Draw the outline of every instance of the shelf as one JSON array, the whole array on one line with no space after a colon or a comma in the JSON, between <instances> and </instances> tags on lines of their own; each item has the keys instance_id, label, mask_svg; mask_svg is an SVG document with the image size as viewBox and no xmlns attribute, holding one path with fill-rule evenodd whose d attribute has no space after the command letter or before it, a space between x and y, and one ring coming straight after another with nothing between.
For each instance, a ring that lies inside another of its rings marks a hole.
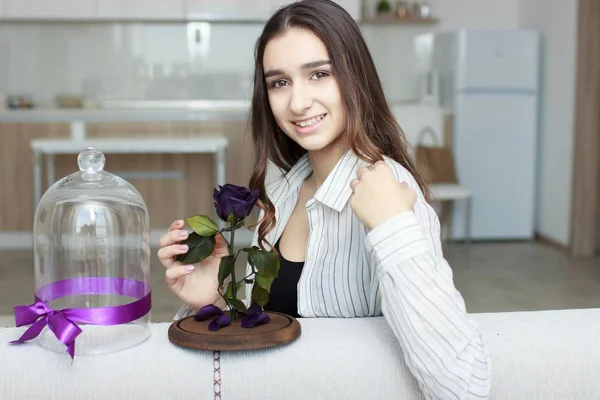
<instances>
[{"instance_id":1,"label":"shelf","mask_svg":"<svg viewBox=\"0 0 600 400\"><path fill-rule=\"evenodd\" d=\"M371 17L362 19L360 23L366 25L434 25L439 23L439 19L435 18L416 18L410 17L401 19L396 17L392 15L387 15L383 16Z\"/></svg>"}]
</instances>

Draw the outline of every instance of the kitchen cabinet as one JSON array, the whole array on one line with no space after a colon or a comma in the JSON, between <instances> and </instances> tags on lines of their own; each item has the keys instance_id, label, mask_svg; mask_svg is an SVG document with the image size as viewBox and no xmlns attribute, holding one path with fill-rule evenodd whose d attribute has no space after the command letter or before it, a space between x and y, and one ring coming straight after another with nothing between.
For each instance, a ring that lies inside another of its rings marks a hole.
<instances>
[{"instance_id":1,"label":"kitchen cabinet","mask_svg":"<svg viewBox=\"0 0 600 400\"><path fill-rule=\"evenodd\" d=\"M138 19L147 20L182 20L184 15L183 10L183 0L96 0L96 7L95 18L99 19L122 20L134 20Z\"/></svg>"},{"instance_id":2,"label":"kitchen cabinet","mask_svg":"<svg viewBox=\"0 0 600 400\"><path fill-rule=\"evenodd\" d=\"M95 0L55 0L51 1L47 0L3 0L2 15L4 19L33 19L66 20L91 19L94 14L94 10Z\"/></svg>"},{"instance_id":3,"label":"kitchen cabinet","mask_svg":"<svg viewBox=\"0 0 600 400\"><path fill-rule=\"evenodd\" d=\"M148 20L175 21L191 20L222 21L238 21L261 22L266 20L281 6L288 4L293 0L137 0L0 0L0 19L15 20ZM341 5L358 21L361 16L361 0L335 0Z\"/></svg>"},{"instance_id":4,"label":"kitchen cabinet","mask_svg":"<svg viewBox=\"0 0 600 400\"><path fill-rule=\"evenodd\" d=\"M183 0L184 17L188 19L216 20L239 21L253 21L257 20L262 21L266 20L271 14L273 2L270 0L256 0L252 1L244 0L221 0L217 1L211 0Z\"/></svg>"},{"instance_id":5,"label":"kitchen cabinet","mask_svg":"<svg viewBox=\"0 0 600 400\"><path fill-rule=\"evenodd\" d=\"M183 172L183 178L170 179L152 178L146 179L134 177L127 179L140 192L148 207L153 229L166 229L174 219L196 214L210 214L214 209L212 197L213 190L212 171L213 159L211 155L179 154L133 154L123 155L107 154L106 171L117 174L123 171L136 173L161 172ZM30 232L34 216L33 195L33 155L29 143L33 139L69 138L69 122L23 122L19 123L0 123L0 181L3 185L0 195L0 239L5 232ZM226 182L238 185L247 185L254 166L253 146L246 142L240 133L244 130L246 121L215 120L211 121L175 121L121 122L115 117L116 122L87 123L87 137L91 139L123 138L145 140L149 138L214 136L216 131L230 142L226 152ZM59 179L77 171L76 156L58 154L55 158L55 178ZM46 176L44 159L42 177ZM44 183L43 192L48 189ZM174 196L164 196L171 192Z\"/></svg>"}]
</instances>

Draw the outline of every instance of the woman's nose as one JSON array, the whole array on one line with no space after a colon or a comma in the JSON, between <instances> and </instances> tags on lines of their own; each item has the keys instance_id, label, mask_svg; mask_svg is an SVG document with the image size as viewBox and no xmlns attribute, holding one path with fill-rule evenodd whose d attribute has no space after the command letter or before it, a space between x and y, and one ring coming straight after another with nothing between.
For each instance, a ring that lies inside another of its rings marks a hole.
<instances>
[{"instance_id":1,"label":"woman's nose","mask_svg":"<svg viewBox=\"0 0 600 400\"><path fill-rule=\"evenodd\" d=\"M302 114L311 107L313 99L308 90L301 85L294 85L292 91L290 102L290 107L291 111L295 114Z\"/></svg>"}]
</instances>

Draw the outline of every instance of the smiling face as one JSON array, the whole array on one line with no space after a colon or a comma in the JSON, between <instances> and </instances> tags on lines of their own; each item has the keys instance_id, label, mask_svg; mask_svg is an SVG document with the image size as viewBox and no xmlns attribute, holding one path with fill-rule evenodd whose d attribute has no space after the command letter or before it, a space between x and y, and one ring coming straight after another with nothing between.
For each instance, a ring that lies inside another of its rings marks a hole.
<instances>
[{"instance_id":1,"label":"smiling face","mask_svg":"<svg viewBox=\"0 0 600 400\"><path fill-rule=\"evenodd\" d=\"M293 28L270 40L265 49L263 61L268 98L275 120L284 133L306 150L313 151L324 150L337 144L346 128L346 113L338 84L333 74L328 52L322 41L310 31Z\"/></svg>"}]
</instances>

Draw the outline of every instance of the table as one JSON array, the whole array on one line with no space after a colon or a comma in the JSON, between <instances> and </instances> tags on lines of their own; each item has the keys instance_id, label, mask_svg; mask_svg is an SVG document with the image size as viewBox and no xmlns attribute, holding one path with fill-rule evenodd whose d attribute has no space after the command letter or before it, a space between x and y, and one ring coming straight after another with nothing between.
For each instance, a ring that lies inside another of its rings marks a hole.
<instances>
[{"instance_id":1,"label":"table","mask_svg":"<svg viewBox=\"0 0 600 400\"><path fill-rule=\"evenodd\" d=\"M212 154L214 158L214 169L213 178L214 186L226 184L226 157L225 152L228 145L228 139L217 134L195 138L177 138L161 139L135 138L85 139L80 140L74 139L36 139L31 141L30 145L34 153L34 209L37 208L42 195L42 180L41 167L43 155L47 156L46 163L47 172L46 179L49 188L55 181L55 171L54 156L58 154L78 154L90 146L100 150L106 154L125 154L129 153L136 154ZM177 173L160 172L137 174L124 172L118 175L125 179L129 177L152 179L161 178L174 178L179 177Z\"/></svg>"},{"instance_id":2,"label":"table","mask_svg":"<svg viewBox=\"0 0 600 400\"><path fill-rule=\"evenodd\" d=\"M465 245L469 247L471 240L471 234L472 194L471 190L459 184L432 184L431 187L432 201L452 201L463 200L465 203L466 212L465 213ZM450 233L452 232L453 214L451 212L450 221Z\"/></svg>"},{"instance_id":3,"label":"table","mask_svg":"<svg viewBox=\"0 0 600 400\"><path fill-rule=\"evenodd\" d=\"M266 350L243 352L222 352L219 357L222 400L267 400L271 399L304 400L308 399L381 400L423 400L417 385L402 359L399 344L383 317L341 319L323 318L299 318L303 333L297 341L289 345ZM171 344L167 335L169 323L153 324L152 337L140 346L118 353L93 357L75 357L73 364L67 353L52 353L38 347L34 342L14 347L6 343L19 337L25 328L12 328L0 332L0 399L91 400L101 399L154 400L214 400L214 353L184 349ZM471 314L472 320L479 326L491 354L492 370L492 400L535 400L600 399L598 380L600 352L594 350L600 348L600 309L542 311Z\"/></svg>"}]
</instances>

